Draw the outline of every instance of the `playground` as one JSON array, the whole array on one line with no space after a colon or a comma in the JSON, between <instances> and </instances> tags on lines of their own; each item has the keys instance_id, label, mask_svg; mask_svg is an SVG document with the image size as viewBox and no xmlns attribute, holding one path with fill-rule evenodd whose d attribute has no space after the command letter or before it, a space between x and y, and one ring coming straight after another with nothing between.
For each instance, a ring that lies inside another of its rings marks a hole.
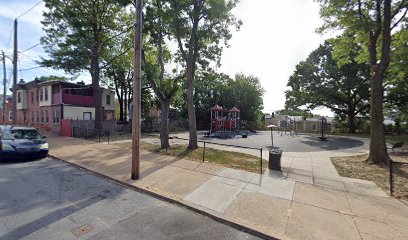
<instances>
[{"instance_id":1,"label":"playground","mask_svg":"<svg viewBox=\"0 0 408 240\"><path fill-rule=\"evenodd\" d=\"M363 138L344 136L328 136L326 141L321 141L318 134L300 134L292 136L288 134L281 134L281 132L273 131L274 142L274 146L278 147L285 152L308 152L331 151L338 151L350 153L360 153L368 150L369 144L369 139ZM271 145L271 131L258 131L255 133L249 133L246 139L238 135L232 138L210 138L205 136L207 132L198 132L198 140L203 141L239 146L257 148L261 148L268 149ZM171 136L188 139L188 132L173 134Z\"/></svg>"},{"instance_id":2,"label":"playground","mask_svg":"<svg viewBox=\"0 0 408 240\"><path fill-rule=\"evenodd\" d=\"M286 152L307 152L330 151L339 151L351 153L358 153L368 150L369 140L364 138L328 135L323 128L325 121L323 117L319 120L322 131L320 134L312 133L296 133L296 123L289 118L286 123L287 131L279 131L275 130L271 131L255 131L249 127L247 123L240 118L240 110L235 107L227 110L218 105L216 105L210 109L211 121L210 130L207 132L198 132L198 139L202 141L225 144L244 147L259 148L263 148L267 149L271 147L271 137L273 137L273 145ZM183 138L188 138L188 133L172 134L172 136Z\"/></svg>"}]
</instances>

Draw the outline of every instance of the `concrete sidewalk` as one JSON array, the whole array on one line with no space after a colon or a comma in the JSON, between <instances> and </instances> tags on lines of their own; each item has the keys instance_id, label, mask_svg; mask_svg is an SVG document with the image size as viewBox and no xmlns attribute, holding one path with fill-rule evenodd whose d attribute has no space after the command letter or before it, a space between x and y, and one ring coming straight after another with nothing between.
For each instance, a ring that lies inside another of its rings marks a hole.
<instances>
[{"instance_id":1,"label":"concrete sidewalk","mask_svg":"<svg viewBox=\"0 0 408 240\"><path fill-rule=\"evenodd\" d=\"M114 143L96 143L78 139L59 137L50 137L51 155L134 186L162 195L210 214L248 227L277 238L292 239L408 239L408 207L399 201L389 197L373 183L368 181L340 177L329 160L331 152L311 153L286 153L283 157L283 166L289 171L285 173L269 171L263 175L185 159L146 152L142 152L140 167L141 179L137 181L130 180L130 149L125 149Z\"/></svg>"}]
</instances>

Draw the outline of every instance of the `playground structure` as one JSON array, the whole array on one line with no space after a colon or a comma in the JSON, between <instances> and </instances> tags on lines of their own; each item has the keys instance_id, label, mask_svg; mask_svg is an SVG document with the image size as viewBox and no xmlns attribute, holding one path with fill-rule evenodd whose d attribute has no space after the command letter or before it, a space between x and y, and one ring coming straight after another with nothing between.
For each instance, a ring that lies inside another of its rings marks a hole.
<instances>
[{"instance_id":1,"label":"playground structure","mask_svg":"<svg viewBox=\"0 0 408 240\"><path fill-rule=\"evenodd\" d=\"M289 135L292 136L296 135L297 137L297 128L296 121L295 117L285 116L281 118L280 123L280 127L284 129L285 130L281 132L281 137L284 133L286 136L289 131Z\"/></svg>"},{"instance_id":2,"label":"playground structure","mask_svg":"<svg viewBox=\"0 0 408 240\"><path fill-rule=\"evenodd\" d=\"M240 120L240 110L235 107L229 109L225 117L224 114L224 110L220 105L216 105L211 108L211 119L210 130L208 135L212 137L230 138L235 137L238 133L244 137L248 135L248 131L242 131L243 127L248 130L255 133L255 131L250 128L245 122Z\"/></svg>"}]
</instances>

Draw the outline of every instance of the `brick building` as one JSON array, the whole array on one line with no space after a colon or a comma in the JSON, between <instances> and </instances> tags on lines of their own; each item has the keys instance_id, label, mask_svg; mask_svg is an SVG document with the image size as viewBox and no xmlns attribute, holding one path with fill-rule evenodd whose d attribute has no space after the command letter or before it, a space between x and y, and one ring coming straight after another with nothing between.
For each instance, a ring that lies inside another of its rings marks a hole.
<instances>
[{"instance_id":1,"label":"brick building","mask_svg":"<svg viewBox=\"0 0 408 240\"><path fill-rule=\"evenodd\" d=\"M17 125L30 125L47 131L51 131L57 134L61 133L61 119L86 120L95 120L95 101L94 92L92 86L86 85L82 82L74 83L59 80L51 81L43 81L36 79L29 82L20 81L17 85ZM109 120L115 118L115 108L114 93L104 88L102 94L103 119Z\"/></svg>"},{"instance_id":2,"label":"brick building","mask_svg":"<svg viewBox=\"0 0 408 240\"><path fill-rule=\"evenodd\" d=\"M11 113L12 107L12 96L10 95L6 95L5 99L2 94L1 96L0 94L0 124L11 124L12 120L11 118L12 112ZM5 113L4 122L3 119L3 101L7 102L6 103L5 108Z\"/></svg>"}]
</instances>

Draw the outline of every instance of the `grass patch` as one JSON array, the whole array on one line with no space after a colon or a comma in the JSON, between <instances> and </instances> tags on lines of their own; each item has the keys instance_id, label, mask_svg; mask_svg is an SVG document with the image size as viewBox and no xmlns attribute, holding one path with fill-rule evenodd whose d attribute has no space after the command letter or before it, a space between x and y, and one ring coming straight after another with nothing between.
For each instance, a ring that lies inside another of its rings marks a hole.
<instances>
[{"instance_id":1,"label":"grass patch","mask_svg":"<svg viewBox=\"0 0 408 240\"><path fill-rule=\"evenodd\" d=\"M367 162L368 154L363 154L365 155L360 155L344 157L332 157L331 159L334 165L341 176L346 177L355 178L372 181L385 191L389 193L389 166L382 164L378 165ZM394 165L393 169L394 187L394 195L401 198L408 199L408 166L404 166ZM401 153L390 153L390 157L395 161L405 162L403 160L407 161L408 157L408 154L401 156Z\"/></svg>"},{"instance_id":2,"label":"grass patch","mask_svg":"<svg viewBox=\"0 0 408 240\"><path fill-rule=\"evenodd\" d=\"M259 173L260 171L260 158L249 154L230 151L226 151L205 147L205 162L207 162L231 168L239 169L247 171ZM204 148L200 147L194 150L189 150L186 145L173 145L167 149L167 155L183 158L195 161L203 161L203 154ZM161 149L159 145L152 144L150 143L142 142L141 147L142 149L159 154L166 155L166 149ZM265 170L268 163L264 158L263 162L263 170ZM122 143L123 147L131 147L131 143Z\"/></svg>"}]
</instances>

